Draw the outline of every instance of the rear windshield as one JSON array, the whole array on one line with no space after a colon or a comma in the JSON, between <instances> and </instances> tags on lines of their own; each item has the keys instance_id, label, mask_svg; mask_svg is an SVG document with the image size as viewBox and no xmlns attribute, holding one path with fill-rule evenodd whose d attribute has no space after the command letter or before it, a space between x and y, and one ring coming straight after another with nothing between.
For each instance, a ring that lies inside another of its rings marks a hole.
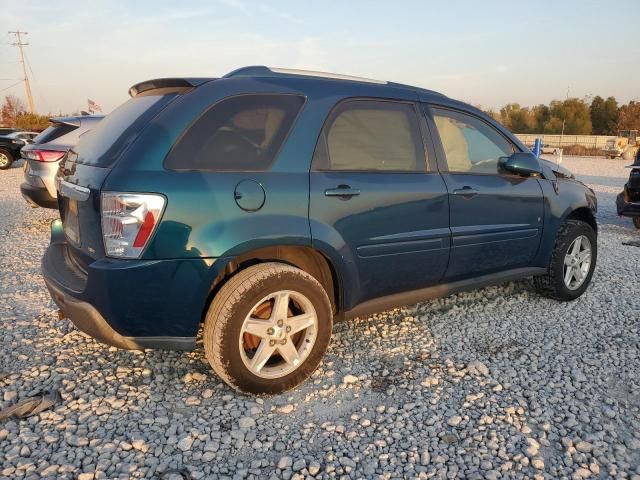
<instances>
[{"instance_id":1,"label":"rear windshield","mask_svg":"<svg viewBox=\"0 0 640 480\"><path fill-rule=\"evenodd\" d=\"M88 132L82 135L80 141L73 151L77 155L76 162L99 167L109 167L132 142L153 117L174 98L177 94L168 94L166 95L143 95L134 97L124 103L98 123Z\"/></svg>"},{"instance_id":2,"label":"rear windshield","mask_svg":"<svg viewBox=\"0 0 640 480\"><path fill-rule=\"evenodd\" d=\"M34 143L38 144L42 144L51 142L77 129L78 126L66 124L58 123L54 123L34 138Z\"/></svg>"}]
</instances>

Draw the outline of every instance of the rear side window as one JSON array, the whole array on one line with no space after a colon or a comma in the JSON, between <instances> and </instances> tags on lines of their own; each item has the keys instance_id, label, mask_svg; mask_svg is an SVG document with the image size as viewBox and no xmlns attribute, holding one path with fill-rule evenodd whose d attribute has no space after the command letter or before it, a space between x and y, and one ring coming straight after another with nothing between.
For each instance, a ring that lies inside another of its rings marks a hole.
<instances>
[{"instance_id":1,"label":"rear side window","mask_svg":"<svg viewBox=\"0 0 640 480\"><path fill-rule=\"evenodd\" d=\"M251 94L232 97L221 101L213 106L192 124L170 152L165 162L167 168L177 170L232 171L264 171L272 164L280 148L284 142L304 102L304 98L296 95L280 94Z\"/></svg>"},{"instance_id":2,"label":"rear side window","mask_svg":"<svg viewBox=\"0 0 640 480\"><path fill-rule=\"evenodd\" d=\"M81 136L81 140L73 150L76 155L75 162L101 167L109 167L135 139L142 130L169 102L175 98L176 93L164 95L141 95L131 98L93 126L90 130Z\"/></svg>"},{"instance_id":3,"label":"rear side window","mask_svg":"<svg viewBox=\"0 0 640 480\"><path fill-rule=\"evenodd\" d=\"M316 147L313 164L315 170L364 171L424 171L425 165L424 147L415 108L412 104L387 101L355 100L342 103L331 114Z\"/></svg>"},{"instance_id":4,"label":"rear side window","mask_svg":"<svg viewBox=\"0 0 640 480\"><path fill-rule=\"evenodd\" d=\"M54 123L34 138L34 143L41 144L48 143L53 141L77 129L78 126L61 123Z\"/></svg>"}]
</instances>

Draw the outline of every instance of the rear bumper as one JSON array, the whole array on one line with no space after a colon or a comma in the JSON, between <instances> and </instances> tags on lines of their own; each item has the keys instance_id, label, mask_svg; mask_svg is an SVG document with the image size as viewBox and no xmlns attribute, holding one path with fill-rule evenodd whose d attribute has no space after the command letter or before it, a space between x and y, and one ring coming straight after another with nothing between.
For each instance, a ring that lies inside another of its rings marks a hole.
<instances>
[{"instance_id":1,"label":"rear bumper","mask_svg":"<svg viewBox=\"0 0 640 480\"><path fill-rule=\"evenodd\" d=\"M628 196L626 190L617 195L616 201L617 213L622 216L631 217L640 217L640 201L629 201Z\"/></svg>"},{"instance_id":2,"label":"rear bumper","mask_svg":"<svg viewBox=\"0 0 640 480\"><path fill-rule=\"evenodd\" d=\"M57 193L55 183L55 178L60 162L43 162L27 159L25 159L24 176L25 183L36 187L43 188L48 192L50 197L55 199L57 197Z\"/></svg>"},{"instance_id":3,"label":"rear bumper","mask_svg":"<svg viewBox=\"0 0 640 480\"><path fill-rule=\"evenodd\" d=\"M64 314L65 318L69 318L78 329L88 335L102 343L122 349L137 350L148 348L155 349L182 350L192 350L195 345L195 338L183 337L126 337L115 331L97 309L88 303L77 299L58 288L45 277L45 283L53 300Z\"/></svg>"},{"instance_id":4,"label":"rear bumper","mask_svg":"<svg viewBox=\"0 0 640 480\"><path fill-rule=\"evenodd\" d=\"M20 185L21 193L23 197L30 205L38 207L54 209L58 208L57 198L51 196L47 189L43 187L38 187L25 182Z\"/></svg>"},{"instance_id":5,"label":"rear bumper","mask_svg":"<svg viewBox=\"0 0 640 480\"><path fill-rule=\"evenodd\" d=\"M42 260L42 271L45 283L53 299L65 316L71 320L77 328L103 343L123 349L140 349L149 348L179 350L192 350L195 346L196 336L209 293L209 288L216 274L212 260L201 259L149 261L104 259L95 261L84 272L74 260L65 241L54 241L48 248Z\"/></svg>"}]
</instances>

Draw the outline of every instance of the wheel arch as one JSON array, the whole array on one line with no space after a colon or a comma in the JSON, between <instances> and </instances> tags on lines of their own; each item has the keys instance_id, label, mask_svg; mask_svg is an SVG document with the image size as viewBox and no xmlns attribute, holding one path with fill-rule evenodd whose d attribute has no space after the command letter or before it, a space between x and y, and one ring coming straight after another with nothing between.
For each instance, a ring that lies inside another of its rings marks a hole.
<instances>
[{"instance_id":1,"label":"wheel arch","mask_svg":"<svg viewBox=\"0 0 640 480\"><path fill-rule=\"evenodd\" d=\"M562 224L563 223L570 219L583 221L591 226L596 234L598 233L598 227L596 219L594 213L589 207L583 206L581 207L575 208L569 211L563 220Z\"/></svg>"},{"instance_id":2,"label":"wheel arch","mask_svg":"<svg viewBox=\"0 0 640 480\"><path fill-rule=\"evenodd\" d=\"M248 251L230 258L219 272L213 281L203 310L201 319L203 320L211 302L223 285L238 272L248 267L259 263L272 262L279 262L291 265L306 272L315 278L324 288L331 302L334 315L343 310L342 291L342 284L340 275L335 266L327 256L318 250L311 247L295 245L279 245L259 248Z\"/></svg>"}]
</instances>

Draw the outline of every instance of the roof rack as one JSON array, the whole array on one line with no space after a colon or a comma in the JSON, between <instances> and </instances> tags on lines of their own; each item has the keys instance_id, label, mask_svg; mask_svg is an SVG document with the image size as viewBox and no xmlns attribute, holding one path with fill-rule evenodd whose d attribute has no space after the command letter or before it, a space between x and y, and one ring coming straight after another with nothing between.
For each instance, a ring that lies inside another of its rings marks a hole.
<instances>
[{"instance_id":1,"label":"roof rack","mask_svg":"<svg viewBox=\"0 0 640 480\"><path fill-rule=\"evenodd\" d=\"M224 78L239 76L269 76L290 75L311 77L331 79L350 81L372 83L377 84L388 84L387 81L378 80L361 77L317 71L282 68L275 68L263 66L249 66L237 69L225 75Z\"/></svg>"}]
</instances>

